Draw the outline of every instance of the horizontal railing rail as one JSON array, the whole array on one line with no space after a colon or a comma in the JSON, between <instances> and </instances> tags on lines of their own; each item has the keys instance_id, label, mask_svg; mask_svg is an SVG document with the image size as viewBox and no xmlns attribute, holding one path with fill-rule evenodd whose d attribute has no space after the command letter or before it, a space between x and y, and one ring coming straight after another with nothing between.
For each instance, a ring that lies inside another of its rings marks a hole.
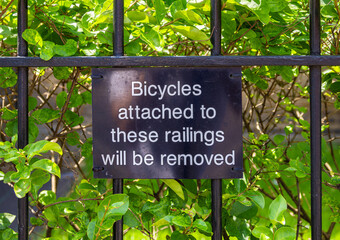
<instances>
[{"instance_id":1,"label":"horizontal railing rail","mask_svg":"<svg viewBox=\"0 0 340 240\"><path fill-rule=\"evenodd\" d=\"M55 57L48 61L45 61L38 57L25 57L21 56L15 57L0 57L0 67L33 67L76 66L80 67L83 66L94 67L98 66L103 67L114 67L153 66L169 66L214 67L248 66L262 66L279 65L284 66L288 65L293 66L340 66L340 55L327 56L303 55L296 55L284 56L279 56L174 56L152 57L119 56L87 57L83 56L75 57Z\"/></svg>"}]
</instances>

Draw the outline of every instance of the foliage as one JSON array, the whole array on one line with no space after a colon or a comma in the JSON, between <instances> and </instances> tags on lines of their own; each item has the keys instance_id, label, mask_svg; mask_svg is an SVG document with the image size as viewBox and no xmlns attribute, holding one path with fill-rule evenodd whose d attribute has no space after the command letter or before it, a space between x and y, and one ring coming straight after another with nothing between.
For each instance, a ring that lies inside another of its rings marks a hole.
<instances>
[{"instance_id":1,"label":"foliage","mask_svg":"<svg viewBox=\"0 0 340 240\"><path fill-rule=\"evenodd\" d=\"M29 101L29 145L23 149L15 148L17 130L16 89L16 69L0 68L0 92L2 104L0 126L0 180L12 186L17 197L29 196L32 214L30 231L32 239L41 239L41 236L52 239L110 239L112 224L123 216L127 238L135 237L141 239L143 235L151 239L208 239L212 236L211 217L211 191L210 180L153 180L127 179L124 183L124 194L112 194L112 181L92 178L92 149L91 126L88 113L91 102L91 69L83 67L65 67L43 68L30 68ZM223 239L310 239L310 128L308 118L309 87L307 82L308 68L304 66L243 67L243 92L244 160L245 170L243 179L223 180ZM28 29L22 35L29 45L29 55L48 60L55 56L111 56L113 51L113 7L112 0L73 0L65 1L45 0L29 1ZM210 38L210 2L206 0L154 0L136 1L124 0L124 54L131 56L170 56L209 55L211 47ZM309 20L307 0L232 0L222 2L222 55L309 55ZM340 150L339 137L335 135L334 128L338 127L331 121L339 117L340 100L340 66L323 68L322 90L323 110L322 170L323 184L323 238L336 239L340 236L339 217L339 168ZM322 54L338 55L340 50L339 1L321 0L322 30ZM12 56L16 55L17 22L16 1L4 0L0 3L0 56ZM16 232L9 227L16 217L8 213L0 213L0 239L16 239ZM59 193L63 174L74 173L75 182L70 193ZM47 191L44 185L52 178L52 189Z\"/></svg>"}]
</instances>

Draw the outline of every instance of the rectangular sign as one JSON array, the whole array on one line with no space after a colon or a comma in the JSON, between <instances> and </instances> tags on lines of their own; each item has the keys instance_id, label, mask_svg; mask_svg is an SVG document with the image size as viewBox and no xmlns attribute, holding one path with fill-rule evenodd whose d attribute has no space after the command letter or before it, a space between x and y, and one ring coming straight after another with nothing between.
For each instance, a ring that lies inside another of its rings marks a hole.
<instances>
[{"instance_id":1,"label":"rectangular sign","mask_svg":"<svg viewBox=\"0 0 340 240\"><path fill-rule=\"evenodd\" d=\"M166 178L191 179L207 179L240 178L243 172L242 143L242 132L241 75L241 68L116 68L112 69L92 69L92 82L93 101L92 105L93 125L93 150L94 178L136 178L143 179Z\"/></svg>"}]
</instances>

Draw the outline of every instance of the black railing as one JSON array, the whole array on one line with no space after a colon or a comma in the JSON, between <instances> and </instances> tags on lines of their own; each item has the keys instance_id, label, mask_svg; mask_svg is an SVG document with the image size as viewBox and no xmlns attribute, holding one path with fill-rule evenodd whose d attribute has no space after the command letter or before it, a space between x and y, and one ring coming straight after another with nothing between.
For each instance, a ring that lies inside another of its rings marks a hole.
<instances>
[{"instance_id":1,"label":"black railing","mask_svg":"<svg viewBox=\"0 0 340 240\"><path fill-rule=\"evenodd\" d=\"M28 126L28 67L18 67L18 104L17 102L18 109L18 134L18 148L24 148L28 143L28 137L29 133ZM28 57L28 45L26 41L21 37L23 33L27 27L27 0L22 0L18 2L18 36L17 40L18 46L18 57ZM28 239L28 229L29 225L28 220L28 195L18 200L18 229L19 239Z\"/></svg>"},{"instance_id":2,"label":"black railing","mask_svg":"<svg viewBox=\"0 0 340 240\"><path fill-rule=\"evenodd\" d=\"M311 129L310 127L311 135L311 201L312 209L311 207L312 227L312 239L321 239L322 231L322 210L321 203L322 205L321 188L321 137L321 66L310 66L310 109ZM321 34L320 33L320 0L310 0L310 52L311 56L319 56L321 52L320 51Z\"/></svg>"},{"instance_id":3,"label":"black railing","mask_svg":"<svg viewBox=\"0 0 340 240\"><path fill-rule=\"evenodd\" d=\"M310 92L311 142L311 195L312 239L321 239L322 230L321 211L321 66L340 66L340 56L320 56L320 0L310 0L310 56L219 56L221 52L221 0L211 0L211 28L213 49L210 57L134 57L124 56L123 34L124 14L124 0L114 0L114 56L110 57L55 57L48 61L33 57L27 57L28 53L27 43L22 39L22 33L27 27L27 0L19 0L18 7L18 57L0 57L0 67L18 67L18 125L18 147L23 148L28 142L28 67L46 66L50 67L59 66L109 66L113 67L142 66L187 66L196 67L203 66L207 67L236 66L290 65L303 65L310 66ZM213 239L222 239L221 208L221 180L212 180L212 213ZM28 239L28 198L19 199L18 229L20 240ZM114 223L114 239L123 239L123 220ZM114 193L121 193L123 189L123 179L115 179L113 185Z\"/></svg>"}]
</instances>

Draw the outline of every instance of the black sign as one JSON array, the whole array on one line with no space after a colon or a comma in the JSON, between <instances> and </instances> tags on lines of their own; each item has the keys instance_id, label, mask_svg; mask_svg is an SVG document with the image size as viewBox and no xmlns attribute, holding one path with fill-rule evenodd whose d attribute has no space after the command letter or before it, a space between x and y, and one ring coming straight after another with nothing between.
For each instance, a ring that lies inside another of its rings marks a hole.
<instances>
[{"instance_id":1,"label":"black sign","mask_svg":"<svg viewBox=\"0 0 340 240\"><path fill-rule=\"evenodd\" d=\"M113 69L93 69L93 139L94 177L101 178L139 178L150 179L154 178L205 179L240 178L243 172L242 141L241 68L115 68Z\"/></svg>"}]
</instances>

